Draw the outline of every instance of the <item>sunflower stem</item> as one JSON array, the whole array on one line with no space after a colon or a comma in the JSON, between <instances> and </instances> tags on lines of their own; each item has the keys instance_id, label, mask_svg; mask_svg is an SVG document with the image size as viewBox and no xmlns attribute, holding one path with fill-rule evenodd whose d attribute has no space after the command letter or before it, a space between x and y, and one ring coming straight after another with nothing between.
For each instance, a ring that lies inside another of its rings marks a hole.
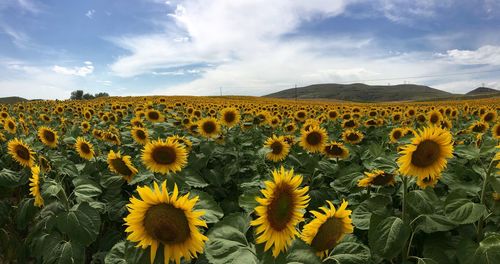
<instances>
[{"instance_id":1,"label":"sunflower stem","mask_svg":"<svg viewBox=\"0 0 500 264\"><path fill-rule=\"evenodd\" d=\"M402 176L403 186L402 206L402 219L404 224L408 224L407 216L406 201L407 196L408 192L408 177L404 176ZM404 244L404 246L402 250L402 260L403 262L408 259L410 244L408 240L406 240Z\"/></svg>"},{"instance_id":2,"label":"sunflower stem","mask_svg":"<svg viewBox=\"0 0 500 264\"><path fill-rule=\"evenodd\" d=\"M485 171L485 177L483 181L482 190L481 188L480 204L485 204L485 197L486 189L490 174L493 166L494 160L492 160L489 165L487 169ZM484 226L485 218L484 216L478 220L477 229L477 238L478 242L482 241L482 240L484 236L483 230Z\"/></svg>"}]
</instances>

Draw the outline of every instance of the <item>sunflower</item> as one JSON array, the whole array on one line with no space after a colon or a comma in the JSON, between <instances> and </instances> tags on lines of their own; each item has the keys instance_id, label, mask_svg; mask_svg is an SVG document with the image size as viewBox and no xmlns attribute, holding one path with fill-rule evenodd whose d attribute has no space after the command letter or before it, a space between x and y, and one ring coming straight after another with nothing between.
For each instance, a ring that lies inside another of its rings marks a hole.
<instances>
[{"instance_id":1,"label":"sunflower","mask_svg":"<svg viewBox=\"0 0 500 264\"><path fill-rule=\"evenodd\" d=\"M38 207L43 207L44 203L44 201L41 195L40 188L40 175L39 177L40 171L40 167L35 165L36 166L31 167L32 177L29 179L30 183L29 182L30 190L30 194L34 197L35 201L34 200L34 205Z\"/></svg>"},{"instance_id":2,"label":"sunflower","mask_svg":"<svg viewBox=\"0 0 500 264\"><path fill-rule=\"evenodd\" d=\"M328 138L328 137L327 133L325 129L318 126L312 126L307 130L303 130L301 134L301 137L299 145L306 150L312 153L316 153L322 151L326 142Z\"/></svg>"},{"instance_id":3,"label":"sunflower","mask_svg":"<svg viewBox=\"0 0 500 264\"><path fill-rule=\"evenodd\" d=\"M57 147L58 141L58 137L57 132L50 128L42 126L38 130L38 136L41 142L45 145L51 148L53 148Z\"/></svg>"},{"instance_id":4,"label":"sunflower","mask_svg":"<svg viewBox=\"0 0 500 264\"><path fill-rule=\"evenodd\" d=\"M405 145L400 153L402 156L398 158L397 162L399 166L399 171L404 175L417 177L420 181L427 179L433 180L439 177L442 171L447 166L447 159L451 158L453 154L452 136L449 131L436 127L427 127L417 133L410 144Z\"/></svg>"},{"instance_id":5,"label":"sunflower","mask_svg":"<svg viewBox=\"0 0 500 264\"><path fill-rule=\"evenodd\" d=\"M90 129L91 127L89 122L85 121L81 123L81 128L84 133L87 133Z\"/></svg>"},{"instance_id":6,"label":"sunflower","mask_svg":"<svg viewBox=\"0 0 500 264\"><path fill-rule=\"evenodd\" d=\"M17 129L17 126L13 118L8 118L4 120L3 126L6 131L11 134L15 134Z\"/></svg>"},{"instance_id":7,"label":"sunflower","mask_svg":"<svg viewBox=\"0 0 500 264\"><path fill-rule=\"evenodd\" d=\"M320 207L323 213L316 211L309 211L316 217L312 221L305 225L302 232L301 237L304 242L310 245L315 250L317 255L323 258L328 255L328 252L334 248L343 238L345 234L349 234L353 232L352 220L350 218L351 210L346 210L348 203L344 200L338 209L336 210L334 205L329 201L327 201L329 207Z\"/></svg>"},{"instance_id":8,"label":"sunflower","mask_svg":"<svg viewBox=\"0 0 500 264\"><path fill-rule=\"evenodd\" d=\"M111 149L107 157L108 168L113 172L118 174L122 176L128 182L130 182L135 174L139 171L135 168L131 162L131 157L127 155L122 156L120 152L121 151L116 152L116 153L112 150Z\"/></svg>"},{"instance_id":9,"label":"sunflower","mask_svg":"<svg viewBox=\"0 0 500 264\"><path fill-rule=\"evenodd\" d=\"M172 138L168 138L170 139L164 140L158 139L158 140L147 143L144 148L142 152L142 161L150 171L159 173L166 174L170 172L176 172L182 170L182 168L186 166L187 162L187 152L183 145L177 141Z\"/></svg>"},{"instance_id":10,"label":"sunflower","mask_svg":"<svg viewBox=\"0 0 500 264\"><path fill-rule=\"evenodd\" d=\"M146 186L136 188L140 198L132 197L129 204L127 206L129 213L124 219L126 228L124 232L129 233L127 239L132 242L138 242L137 246L143 249L150 247L150 260L153 264L159 246L163 245L164 264L174 261L179 264L183 257L188 263L192 258L196 258L198 253L202 253L204 248L205 242L209 239L200 232L199 227L207 227L206 222L200 218L204 215L203 211L193 210L199 197L189 198L189 193L183 196L179 196L178 188L175 184L173 193L169 194L166 185L166 181L162 182L161 187L154 181L154 189Z\"/></svg>"},{"instance_id":11,"label":"sunflower","mask_svg":"<svg viewBox=\"0 0 500 264\"><path fill-rule=\"evenodd\" d=\"M221 111L220 123L229 128L234 126L240 122L240 115L239 111L235 108L226 108Z\"/></svg>"},{"instance_id":12,"label":"sunflower","mask_svg":"<svg viewBox=\"0 0 500 264\"><path fill-rule=\"evenodd\" d=\"M496 111L488 111L490 112L486 112L481 118L482 121L485 122L496 122L497 116L498 116Z\"/></svg>"},{"instance_id":13,"label":"sunflower","mask_svg":"<svg viewBox=\"0 0 500 264\"><path fill-rule=\"evenodd\" d=\"M496 140L500 139L500 123L496 123L498 124L495 124L491 130L492 130L492 135Z\"/></svg>"},{"instance_id":14,"label":"sunflower","mask_svg":"<svg viewBox=\"0 0 500 264\"><path fill-rule=\"evenodd\" d=\"M349 150L340 142L331 141L331 142L325 145L322 152L328 157L331 158L335 158L346 159L349 155Z\"/></svg>"},{"instance_id":15,"label":"sunflower","mask_svg":"<svg viewBox=\"0 0 500 264\"><path fill-rule=\"evenodd\" d=\"M25 143L21 140L14 138L8 142L8 151L12 158L21 165L25 167L32 167L34 162L35 156L34 158L35 153L30 149L29 145Z\"/></svg>"},{"instance_id":16,"label":"sunflower","mask_svg":"<svg viewBox=\"0 0 500 264\"><path fill-rule=\"evenodd\" d=\"M360 132L352 129L345 130L342 134L343 141L352 144L356 144L360 143L363 139L364 135Z\"/></svg>"},{"instance_id":17,"label":"sunflower","mask_svg":"<svg viewBox=\"0 0 500 264\"><path fill-rule=\"evenodd\" d=\"M148 140L148 130L142 127L133 127L131 131L131 134L135 142L136 142L139 144L143 145L147 144Z\"/></svg>"},{"instance_id":18,"label":"sunflower","mask_svg":"<svg viewBox=\"0 0 500 264\"><path fill-rule=\"evenodd\" d=\"M393 128L389 134L389 136L391 143L397 143L400 138L404 136L405 132L405 130L401 128Z\"/></svg>"},{"instance_id":19,"label":"sunflower","mask_svg":"<svg viewBox=\"0 0 500 264\"><path fill-rule=\"evenodd\" d=\"M373 185L376 186L385 186L389 185L394 186L395 182L396 183L395 179L394 174L384 172L383 170L375 169L370 172L366 172L364 173L366 177L358 181L358 186L361 187L369 187Z\"/></svg>"},{"instance_id":20,"label":"sunflower","mask_svg":"<svg viewBox=\"0 0 500 264\"><path fill-rule=\"evenodd\" d=\"M429 111L427 119L429 124L432 125L439 125L442 120L443 120L443 116L442 116L441 112L437 111L438 110L434 110L430 112Z\"/></svg>"},{"instance_id":21,"label":"sunflower","mask_svg":"<svg viewBox=\"0 0 500 264\"><path fill-rule=\"evenodd\" d=\"M184 136L174 135L175 136L168 137L167 140L171 138L172 140L177 142L183 145L186 149L189 152L192 148L193 143L188 138Z\"/></svg>"},{"instance_id":22,"label":"sunflower","mask_svg":"<svg viewBox=\"0 0 500 264\"><path fill-rule=\"evenodd\" d=\"M158 110L151 109L147 111L146 116L147 119L152 122L162 122L164 121L164 117L163 116Z\"/></svg>"},{"instance_id":23,"label":"sunflower","mask_svg":"<svg viewBox=\"0 0 500 264\"><path fill-rule=\"evenodd\" d=\"M0 133L0 142L5 142L7 140L5 136L1 131Z\"/></svg>"},{"instance_id":24,"label":"sunflower","mask_svg":"<svg viewBox=\"0 0 500 264\"><path fill-rule=\"evenodd\" d=\"M210 117L206 117L198 121L198 130L201 135L207 138L215 138L219 135L220 131L220 126L218 122L215 118Z\"/></svg>"},{"instance_id":25,"label":"sunflower","mask_svg":"<svg viewBox=\"0 0 500 264\"><path fill-rule=\"evenodd\" d=\"M269 138L265 141L264 146L270 149L271 151L266 154L266 158L269 160L276 162L282 161L288 154L290 150L290 145L286 142L284 137L282 136L276 137L278 136L274 135L273 136Z\"/></svg>"},{"instance_id":26,"label":"sunflower","mask_svg":"<svg viewBox=\"0 0 500 264\"><path fill-rule=\"evenodd\" d=\"M293 123L289 123L284 126L284 130L288 133L292 133L295 132L296 128L296 124L292 122Z\"/></svg>"},{"instance_id":27,"label":"sunflower","mask_svg":"<svg viewBox=\"0 0 500 264\"><path fill-rule=\"evenodd\" d=\"M489 127L489 124L485 122L481 121L477 121L475 122L469 126L469 130L472 132L479 133L483 133L487 131Z\"/></svg>"},{"instance_id":28,"label":"sunflower","mask_svg":"<svg viewBox=\"0 0 500 264\"><path fill-rule=\"evenodd\" d=\"M309 187L298 188L302 182L302 176L294 174L293 169L288 171L281 167L281 169L272 171L274 181L265 181L266 189L261 191L265 198L255 198L260 205L255 208L258 219L251 221L251 225L256 227L256 235L257 233L256 243L266 243L264 250L267 251L272 247L273 256L276 257L289 246L294 238L298 233L296 226L303 221L303 211L308 205L310 199L308 193Z\"/></svg>"},{"instance_id":29,"label":"sunflower","mask_svg":"<svg viewBox=\"0 0 500 264\"><path fill-rule=\"evenodd\" d=\"M81 158L88 160L91 160L94 156L95 152L92 144L82 137L78 137L75 144L75 149Z\"/></svg>"}]
</instances>

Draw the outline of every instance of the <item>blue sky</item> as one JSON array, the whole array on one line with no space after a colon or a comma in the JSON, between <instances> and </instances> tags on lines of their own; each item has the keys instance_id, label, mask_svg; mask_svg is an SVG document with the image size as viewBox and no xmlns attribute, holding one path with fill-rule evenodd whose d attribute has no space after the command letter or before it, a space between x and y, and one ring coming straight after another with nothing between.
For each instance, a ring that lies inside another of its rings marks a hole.
<instances>
[{"instance_id":1,"label":"blue sky","mask_svg":"<svg viewBox=\"0 0 500 264\"><path fill-rule=\"evenodd\" d=\"M146 95L159 94L216 95L221 87L224 94L261 95L298 85L332 82L340 83L361 82L376 84L418 83L457 93L467 92L483 84L500 90L500 0L423 0L419 1L393 0L316 0L300 1L278 0L186 0L182 1L146 0L75 0L71 1L51 0L1 0L0 5L0 96L21 96L27 98L66 99L72 90L81 89L93 93L104 91L114 95Z\"/></svg>"}]
</instances>

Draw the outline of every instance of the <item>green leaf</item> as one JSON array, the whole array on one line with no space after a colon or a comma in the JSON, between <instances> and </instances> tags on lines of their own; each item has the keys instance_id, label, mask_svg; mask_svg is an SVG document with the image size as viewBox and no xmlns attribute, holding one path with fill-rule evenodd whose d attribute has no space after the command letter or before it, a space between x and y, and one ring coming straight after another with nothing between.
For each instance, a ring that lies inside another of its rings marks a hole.
<instances>
[{"instance_id":1,"label":"green leaf","mask_svg":"<svg viewBox=\"0 0 500 264\"><path fill-rule=\"evenodd\" d=\"M312 248L299 239L295 239L289 249L285 253L285 257L283 258L283 262L277 260L275 264L286 263L291 263L314 264L321 264L320 259L316 255Z\"/></svg>"},{"instance_id":2,"label":"green leaf","mask_svg":"<svg viewBox=\"0 0 500 264\"><path fill-rule=\"evenodd\" d=\"M240 213L227 216L210 229L207 235L209 239L206 244L205 251L206 256L209 261L214 264L223 263L258 263L254 246L247 241L246 236L249 226L249 217L245 214Z\"/></svg>"},{"instance_id":3,"label":"green leaf","mask_svg":"<svg viewBox=\"0 0 500 264\"><path fill-rule=\"evenodd\" d=\"M20 172L17 172L4 168L0 171L0 186L4 187L8 187L10 188L25 184L24 180L21 179L22 177Z\"/></svg>"},{"instance_id":4,"label":"green leaf","mask_svg":"<svg viewBox=\"0 0 500 264\"><path fill-rule=\"evenodd\" d=\"M455 147L454 152L457 156L462 157L468 160L474 160L479 158L480 156L480 149L478 148L473 144L468 144L470 145L459 145Z\"/></svg>"},{"instance_id":5,"label":"green leaf","mask_svg":"<svg viewBox=\"0 0 500 264\"><path fill-rule=\"evenodd\" d=\"M500 234L496 233L490 235L485 238L479 243L479 247L476 249L473 260L474 260L474 263L480 264L484 263L485 264L492 264L497 263L500 259Z\"/></svg>"},{"instance_id":6,"label":"green leaf","mask_svg":"<svg viewBox=\"0 0 500 264\"><path fill-rule=\"evenodd\" d=\"M89 202L93 201L95 197L99 196L102 192L102 191L100 187L97 183L93 181L88 179L83 179L77 178L73 181L75 187L74 191L78 202L86 201Z\"/></svg>"},{"instance_id":7,"label":"green leaf","mask_svg":"<svg viewBox=\"0 0 500 264\"><path fill-rule=\"evenodd\" d=\"M47 263L64 264L69 264L84 263L85 257L85 251L84 247L75 243L71 241L64 241L52 249L49 259L48 258Z\"/></svg>"},{"instance_id":8,"label":"green leaf","mask_svg":"<svg viewBox=\"0 0 500 264\"><path fill-rule=\"evenodd\" d=\"M416 190L408 192L407 200L407 204L409 209L412 213L416 215L425 214L431 214L435 212L436 208L441 206L440 203L441 203L439 199L434 192L432 188L427 188L424 190Z\"/></svg>"},{"instance_id":9,"label":"green leaf","mask_svg":"<svg viewBox=\"0 0 500 264\"><path fill-rule=\"evenodd\" d=\"M256 197L260 196L260 190L256 188L251 188L244 190L243 194L241 194L238 200L239 206L245 210L245 211L250 213L254 211L255 207L259 205L260 204L256 201Z\"/></svg>"},{"instance_id":10,"label":"green leaf","mask_svg":"<svg viewBox=\"0 0 500 264\"><path fill-rule=\"evenodd\" d=\"M383 195L376 195L364 201L356 207L353 211L352 215L352 219L353 223L357 229L368 230L370 226L370 218L373 213L380 215L386 215L389 213L388 206L391 202L391 198L387 196Z\"/></svg>"},{"instance_id":11,"label":"green leaf","mask_svg":"<svg viewBox=\"0 0 500 264\"><path fill-rule=\"evenodd\" d=\"M426 258L418 258L417 256L418 262L417 260L417 264L439 264L439 263L433 260L434 259Z\"/></svg>"},{"instance_id":12,"label":"green leaf","mask_svg":"<svg viewBox=\"0 0 500 264\"><path fill-rule=\"evenodd\" d=\"M416 229L422 230L423 232L428 233L447 231L454 229L456 227L456 223L445 216L441 215L433 214L427 215L420 215L414 220L416 224Z\"/></svg>"},{"instance_id":13,"label":"green leaf","mask_svg":"<svg viewBox=\"0 0 500 264\"><path fill-rule=\"evenodd\" d=\"M150 249L144 250L141 248L136 247L128 241L120 241L113 246L106 256L104 262L107 264L150 264L150 257L148 253ZM156 262L160 262L161 255L160 257L159 254L162 250L161 246L157 251L157 255L155 258Z\"/></svg>"},{"instance_id":14,"label":"green leaf","mask_svg":"<svg viewBox=\"0 0 500 264\"><path fill-rule=\"evenodd\" d=\"M347 241L346 242L342 242L335 247L329 258L330 259L327 263L351 264L355 264L370 263L371 256L370 249L366 246L357 242Z\"/></svg>"},{"instance_id":15,"label":"green leaf","mask_svg":"<svg viewBox=\"0 0 500 264\"><path fill-rule=\"evenodd\" d=\"M16 223L18 228L22 230L25 229L33 218L38 208L34 206L34 199L32 198L24 198L20 203L17 209L16 214Z\"/></svg>"},{"instance_id":16,"label":"green leaf","mask_svg":"<svg viewBox=\"0 0 500 264\"><path fill-rule=\"evenodd\" d=\"M459 224L469 224L478 221L482 217L486 215L487 213L486 207L484 205L471 202L467 199L456 199L450 203L445 206L445 214L453 221Z\"/></svg>"},{"instance_id":17,"label":"green leaf","mask_svg":"<svg viewBox=\"0 0 500 264\"><path fill-rule=\"evenodd\" d=\"M196 190L192 190L191 193L191 197L197 196L200 198L199 199L194 208L198 210L202 210L206 213L201 217L208 223L214 223L218 222L220 218L221 218L225 215L224 214L222 210L215 200L209 194L202 191Z\"/></svg>"},{"instance_id":18,"label":"green leaf","mask_svg":"<svg viewBox=\"0 0 500 264\"><path fill-rule=\"evenodd\" d=\"M387 259L392 259L400 253L404 245L404 243L408 238L410 234L410 229L408 225L404 223L402 219L393 216L389 217L379 216L374 214L371 218L370 228L368 232L368 236L369 244L373 253L377 254Z\"/></svg>"},{"instance_id":19,"label":"green leaf","mask_svg":"<svg viewBox=\"0 0 500 264\"><path fill-rule=\"evenodd\" d=\"M71 208L69 212L63 212L58 214L56 219L57 227L60 231L68 235L71 240L81 244L87 246L93 242L96 238L99 232L101 222L99 213L96 209L92 208L88 203L82 203Z\"/></svg>"}]
</instances>

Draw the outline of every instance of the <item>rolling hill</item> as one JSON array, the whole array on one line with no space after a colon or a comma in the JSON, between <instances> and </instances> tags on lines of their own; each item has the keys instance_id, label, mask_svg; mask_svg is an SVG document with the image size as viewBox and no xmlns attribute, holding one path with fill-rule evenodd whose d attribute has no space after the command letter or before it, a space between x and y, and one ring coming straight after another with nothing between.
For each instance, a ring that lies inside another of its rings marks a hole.
<instances>
[{"instance_id":1,"label":"rolling hill","mask_svg":"<svg viewBox=\"0 0 500 264\"><path fill-rule=\"evenodd\" d=\"M264 96L273 98L300 99L320 99L341 100L357 102L378 102L401 101L420 101L435 100L466 99L482 98L483 96L492 94L500 96L500 92L494 89L481 87L474 90L465 95L461 94L454 94L426 86L413 84L404 84L388 86L378 85L374 86L358 83L352 84L317 84L303 87L287 89Z\"/></svg>"},{"instance_id":2,"label":"rolling hill","mask_svg":"<svg viewBox=\"0 0 500 264\"><path fill-rule=\"evenodd\" d=\"M0 103L7 104L15 103L27 101L27 99L19 97L14 96L12 97L4 97L0 98Z\"/></svg>"}]
</instances>

